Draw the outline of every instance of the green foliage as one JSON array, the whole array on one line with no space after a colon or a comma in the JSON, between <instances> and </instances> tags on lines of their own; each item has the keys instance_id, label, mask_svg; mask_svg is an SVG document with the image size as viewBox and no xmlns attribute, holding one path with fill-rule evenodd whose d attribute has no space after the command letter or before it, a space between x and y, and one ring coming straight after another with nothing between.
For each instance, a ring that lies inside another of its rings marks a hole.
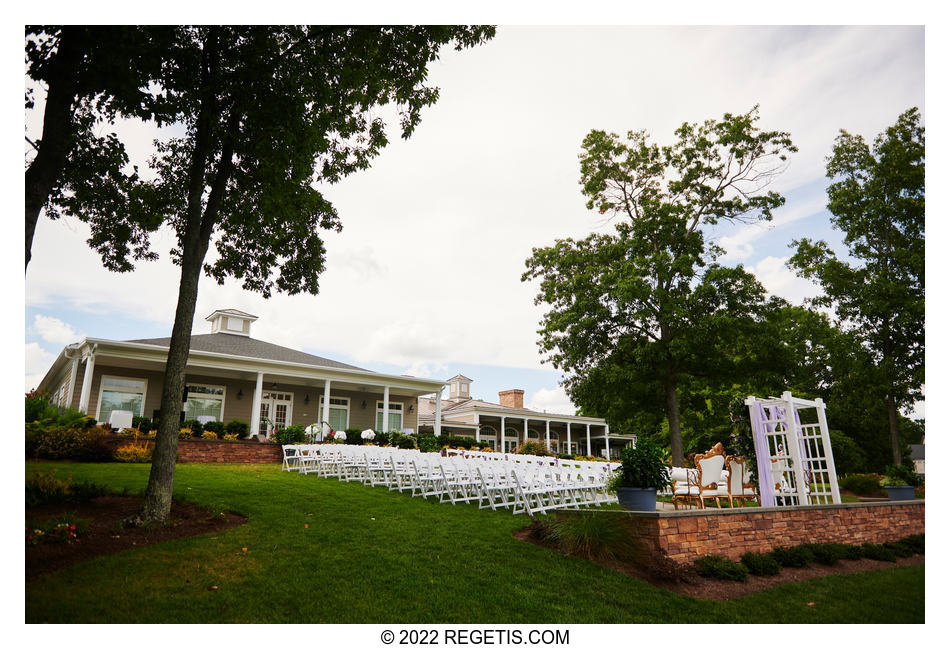
<instances>
[{"instance_id":1,"label":"green foliage","mask_svg":"<svg viewBox=\"0 0 950 649\"><path fill-rule=\"evenodd\" d=\"M39 523L28 522L26 529L26 545L33 546L43 543L66 543L71 542L84 534L88 526L88 520L69 517L59 517L66 520L49 520Z\"/></svg>"},{"instance_id":2,"label":"green foliage","mask_svg":"<svg viewBox=\"0 0 950 649\"><path fill-rule=\"evenodd\" d=\"M153 430L157 430L157 423L154 423L150 418L137 416L133 416L132 427L137 429L144 433Z\"/></svg>"},{"instance_id":3,"label":"green foliage","mask_svg":"<svg viewBox=\"0 0 950 649\"><path fill-rule=\"evenodd\" d=\"M197 437L201 437L205 429L203 424L199 421L195 419L190 420L185 420L181 425L182 428L189 428L192 432L193 436Z\"/></svg>"},{"instance_id":4,"label":"green foliage","mask_svg":"<svg viewBox=\"0 0 950 649\"><path fill-rule=\"evenodd\" d=\"M553 247L534 249L521 280L541 280L536 302L550 305L542 321L540 347L553 365L569 374L564 386L575 403L610 420L613 429L656 430L665 414L674 465L683 463L682 433L678 413L678 389L693 375L724 378L745 375L738 351L766 296L762 285L744 269L723 267L713 263L720 248L706 241L704 231L722 221L770 220L772 211L785 203L780 194L764 189L782 169L789 153L796 151L787 133L757 129L758 107L746 113L679 127L672 145L657 146L644 131L629 132L625 140L615 134L593 129L582 142L581 180L588 207L617 219L613 233L593 234L582 240L558 240Z\"/></svg>"},{"instance_id":5,"label":"green foliage","mask_svg":"<svg viewBox=\"0 0 950 649\"><path fill-rule=\"evenodd\" d=\"M750 574L762 576L775 575L779 573L782 567L774 557L770 554L764 554L752 552L748 552L742 555L741 560L742 565L746 567Z\"/></svg>"},{"instance_id":6,"label":"green foliage","mask_svg":"<svg viewBox=\"0 0 950 649\"><path fill-rule=\"evenodd\" d=\"M828 197L833 226L843 232L849 259L839 259L826 242L803 239L793 242L796 252L789 262L800 275L819 283L824 294L813 302L834 309L842 326L849 326L872 356L873 370L869 373L870 395L885 407L889 417L878 420L878 430L889 430L892 462L902 461L897 410L919 398L924 376L924 316L925 136L918 109L913 108L900 115L897 122L875 138L872 149L861 136L840 131L826 169L829 178Z\"/></svg>"},{"instance_id":7,"label":"green foliage","mask_svg":"<svg viewBox=\"0 0 950 649\"><path fill-rule=\"evenodd\" d=\"M837 543L824 543L820 544L808 544L807 547L812 553L815 561L824 565L834 565L840 560L848 558L849 552L846 545Z\"/></svg>"},{"instance_id":8,"label":"green foliage","mask_svg":"<svg viewBox=\"0 0 950 649\"><path fill-rule=\"evenodd\" d=\"M773 549L771 555L782 567L803 567L814 561L814 555L808 546L800 545L799 546L785 547L780 546Z\"/></svg>"},{"instance_id":9,"label":"green foliage","mask_svg":"<svg viewBox=\"0 0 950 649\"><path fill-rule=\"evenodd\" d=\"M50 404L48 395L41 394L31 390L25 397L25 422L29 423L56 416L58 409Z\"/></svg>"},{"instance_id":10,"label":"green foliage","mask_svg":"<svg viewBox=\"0 0 950 649\"><path fill-rule=\"evenodd\" d=\"M117 448L114 454L114 458L117 462L130 463L148 463L152 461L154 447L147 442L139 443L134 442Z\"/></svg>"},{"instance_id":11,"label":"green foliage","mask_svg":"<svg viewBox=\"0 0 950 649\"><path fill-rule=\"evenodd\" d=\"M662 449L646 439L640 439L634 448L624 448L621 452L621 469L614 474L610 486L614 489L621 487L646 488L654 488L661 490L670 484L670 479Z\"/></svg>"},{"instance_id":12,"label":"green foliage","mask_svg":"<svg viewBox=\"0 0 950 649\"><path fill-rule=\"evenodd\" d=\"M218 435L212 431L205 431L201 436L202 439L207 440L215 440L219 439Z\"/></svg>"},{"instance_id":13,"label":"green foliage","mask_svg":"<svg viewBox=\"0 0 950 649\"><path fill-rule=\"evenodd\" d=\"M839 489L849 491L857 495L864 496L878 497L885 495L880 484L881 476L877 474L851 474L838 477ZM835 452L838 450L833 447Z\"/></svg>"},{"instance_id":14,"label":"green foliage","mask_svg":"<svg viewBox=\"0 0 950 649\"><path fill-rule=\"evenodd\" d=\"M438 452L441 448L438 439L435 435L418 435L418 447L421 452L425 453Z\"/></svg>"},{"instance_id":15,"label":"green foliage","mask_svg":"<svg viewBox=\"0 0 950 649\"><path fill-rule=\"evenodd\" d=\"M412 449L417 448L417 441L415 435L408 435L396 430L391 430L388 434L388 441L389 445L402 449Z\"/></svg>"},{"instance_id":16,"label":"green foliage","mask_svg":"<svg viewBox=\"0 0 950 649\"><path fill-rule=\"evenodd\" d=\"M44 474L35 468L26 476L26 506L29 507L47 504L84 502L108 493L107 487L87 481L73 482L71 474L64 481L56 477L56 468Z\"/></svg>"},{"instance_id":17,"label":"green foliage","mask_svg":"<svg viewBox=\"0 0 950 649\"><path fill-rule=\"evenodd\" d=\"M273 433L270 438L272 442L280 445L297 444L304 443L306 439L305 427L298 425L286 427L278 430Z\"/></svg>"},{"instance_id":18,"label":"green foliage","mask_svg":"<svg viewBox=\"0 0 950 649\"><path fill-rule=\"evenodd\" d=\"M178 433L178 439L190 439L193 437L192 430L189 428L181 428Z\"/></svg>"},{"instance_id":19,"label":"green foliage","mask_svg":"<svg viewBox=\"0 0 950 649\"><path fill-rule=\"evenodd\" d=\"M585 512L571 513L563 512L554 519L549 518L539 522L535 532L539 537L551 543L562 552L579 555L589 559L604 559L639 562L646 558L645 548L634 539L623 518L602 512Z\"/></svg>"},{"instance_id":20,"label":"green foliage","mask_svg":"<svg viewBox=\"0 0 950 649\"><path fill-rule=\"evenodd\" d=\"M225 432L231 434L236 434L239 439L243 439L249 436L249 424L250 423L238 420L231 420L225 426Z\"/></svg>"},{"instance_id":21,"label":"green foliage","mask_svg":"<svg viewBox=\"0 0 950 649\"><path fill-rule=\"evenodd\" d=\"M56 423L46 422L33 422L25 425L25 449L27 456L40 459L85 461L92 462L106 461L110 459L111 451L102 441L103 432L101 428L77 427L62 427Z\"/></svg>"},{"instance_id":22,"label":"green foliage","mask_svg":"<svg viewBox=\"0 0 950 649\"><path fill-rule=\"evenodd\" d=\"M896 562L896 555L893 549L884 544L865 543L860 546L863 557L879 561Z\"/></svg>"},{"instance_id":23,"label":"green foliage","mask_svg":"<svg viewBox=\"0 0 950 649\"><path fill-rule=\"evenodd\" d=\"M700 574L704 576L724 580L744 582L748 579L749 569L742 563L736 562L724 557L717 555L708 555L696 560L694 564Z\"/></svg>"},{"instance_id":24,"label":"green foliage","mask_svg":"<svg viewBox=\"0 0 950 649\"><path fill-rule=\"evenodd\" d=\"M922 479L912 468L902 465L888 465L885 469L885 477L880 483L881 486L912 486L916 487L922 484Z\"/></svg>"},{"instance_id":25,"label":"green foliage","mask_svg":"<svg viewBox=\"0 0 950 649\"><path fill-rule=\"evenodd\" d=\"M915 554L925 554L925 539L924 534L920 534L912 535L900 540L899 543L904 545L913 550Z\"/></svg>"},{"instance_id":26,"label":"green foliage","mask_svg":"<svg viewBox=\"0 0 950 649\"><path fill-rule=\"evenodd\" d=\"M224 422L212 421L204 424L204 432L211 432L215 434L220 438L224 436L225 430L225 426Z\"/></svg>"}]
</instances>

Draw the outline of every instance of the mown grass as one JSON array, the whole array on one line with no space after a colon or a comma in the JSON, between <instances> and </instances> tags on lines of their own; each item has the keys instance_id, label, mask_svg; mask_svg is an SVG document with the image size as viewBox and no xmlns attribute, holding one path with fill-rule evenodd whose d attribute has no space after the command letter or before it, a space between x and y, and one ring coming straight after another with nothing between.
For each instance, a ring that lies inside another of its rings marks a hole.
<instances>
[{"instance_id":1,"label":"mown grass","mask_svg":"<svg viewBox=\"0 0 950 649\"><path fill-rule=\"evenodd\" d=\"M784 586L731 602L710 602L679 596L598 565L516 540L511 534L528 523L527 517L458 505L440 504L383 489L282 472L275 466L183 464L176 469L175 496L219 511L232 510L250 517L246 525L219 533L147 547L89 561L29 582L26 589L26 622L172 622L505 623L890 622L924 622L924 572L922 566L838 576ZM147 482L148 465L92 464L57 464L60 473L139 493Z\"/></svg>"}]
</instances>

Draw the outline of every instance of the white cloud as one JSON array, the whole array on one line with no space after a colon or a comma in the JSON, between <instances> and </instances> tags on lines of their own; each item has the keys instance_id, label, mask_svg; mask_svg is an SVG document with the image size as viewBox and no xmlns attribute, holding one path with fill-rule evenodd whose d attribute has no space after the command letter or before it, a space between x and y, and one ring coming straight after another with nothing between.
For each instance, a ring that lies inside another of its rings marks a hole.
<instances>
[{"instance_id":1,"label":"white cloud","mask_svg":"<svg viewBox=\"0 0 950 649\"><path fill-rule=\"evenodd\" d=\"M437 363L415 362L403 372L403 374L420 378L429 378L435 376L444 376L448 370L448 366L443 363Z\"/></svg>"},{"instance_id":2,"label":"white cloud","mask_svg":"<svg viewBox=\"0 0 950 649\"><path fill-rule=\"evenodd\" d=\"M763 259L751 269L753 273L763 285L769 293L784 298L793 304L800 305L807 298L816 297L822 293L821 289L811 281L797 276L794 272L785 265L790 257L776 257L770 256Z\"/></svg>"},{"instance_id":3,"label":"white cloud","mask_svg":"<svg viewBox=\"0 0 950 649\"><path fill-rule=\"evenodd\" d=\"M738 225L734 234L721 236L717 243L727 252L718 259L725 263L744 260L755 256L756 248L754 243L767 236L784 238L789 242L801 236L802 232L789 233L788 229L791 224L820 212L826 207L826 197L822 192L805 200L780 209L776 211L771 222L764 222Z\"/></svg>"},{"instance_id":4,"label":"white cloud","mask_svg":"<svg viewBox=\"0 0 950 649\"><path fill-rule=\"evenodd\" d=\"M529 409L551 413L572 415L576 413L575 407L564 390L560 385L552 389L540 389L532 394L526 406Z\"/></svg>"},{"instance_id":5,"label":"white cloud","mask_svg":"<svg viewBox=\"0 0 950 649\"><path fill-rule=\"evenodd\" d=\"M56 355L44 350L37 342L32 342L25 345L25 390L31 390L35 388L46 374L56 357Z\"/></svg>"},{"instance_id":6,"label":"white cloud","mask_svg":"<svg viewBox=\"0 0 950 649\"><path fill-rule=\"evenodd\" d=\"M37 335L45 341L61 345L65 345L76 342L82 338L81 334L77 333L70 325L57 318L36 314L30 332Z\"/></svg>"}]
</instances>

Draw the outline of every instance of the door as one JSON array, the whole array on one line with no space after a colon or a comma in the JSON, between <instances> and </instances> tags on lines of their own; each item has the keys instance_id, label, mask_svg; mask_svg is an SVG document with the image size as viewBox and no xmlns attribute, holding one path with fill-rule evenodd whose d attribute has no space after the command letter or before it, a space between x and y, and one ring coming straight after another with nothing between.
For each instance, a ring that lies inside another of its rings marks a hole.
<instances>
[{"instance_id":1,"label":"door","mask_svg":"<svg viewBox=\"0 0 950 649\"><path fill-rule=\"evenodd\" d=\"M259 434L269 436L276 430L292 424L293 393L273 392L262 392Z\"/></svg>"}]
</instances>

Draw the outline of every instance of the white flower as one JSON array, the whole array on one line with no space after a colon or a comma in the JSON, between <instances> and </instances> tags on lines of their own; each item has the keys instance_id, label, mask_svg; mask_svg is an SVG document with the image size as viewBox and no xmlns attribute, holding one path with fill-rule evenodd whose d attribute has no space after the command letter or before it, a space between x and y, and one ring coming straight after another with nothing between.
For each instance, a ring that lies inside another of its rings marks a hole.
<instances>
[{"instance_id":1,"label":"white flower","mask_svg":"<svg viewBox=\"0 0 950 649\"><path fill-rule=\"evenodd\" d=\"M343 431L337 431L335 435L337 439L344 440L348 439L347 438L347 434Z\"/></svg>"},{"instance_id":2,"label":"white flower","mask_svg":"<svg viewBox=\"0 0 950 649\"><path fill-rule=\"evenodd\" d=\"M365 440L371 440L375 438L375 432L371 429L367 429L362 431L361 438Z\"/></svg>"}]
</instances>

